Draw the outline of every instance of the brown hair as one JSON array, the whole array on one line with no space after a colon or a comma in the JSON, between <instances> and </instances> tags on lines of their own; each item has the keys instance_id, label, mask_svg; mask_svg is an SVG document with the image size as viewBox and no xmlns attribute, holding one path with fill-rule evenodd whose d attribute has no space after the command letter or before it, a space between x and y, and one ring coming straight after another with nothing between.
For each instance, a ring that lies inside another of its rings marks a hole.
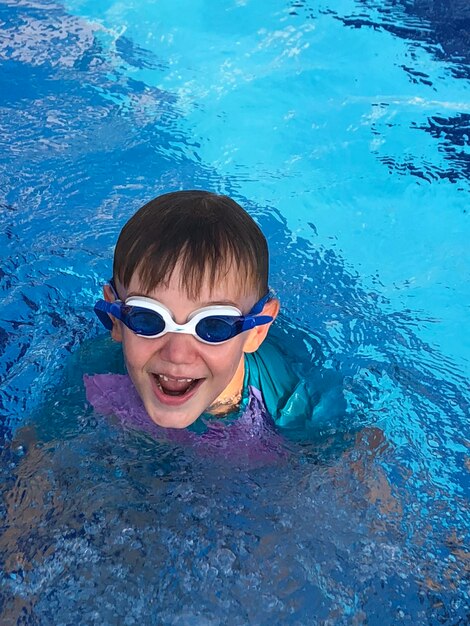
<instances>
[{"instance_id":1,"label":"brown hair","mask_svg":"<svg viewBox=\"0 0 470 626\"><path fill-rule=\"evenodd\" d=\"M180 263L181 287L185 289L190 297L196 297L204 279L208 278L212 289L217 280L222 280L234 264L240 273L240 284L243 291L254 287L261 298L268 290L268 251L266 239L257 224L236 202L228 197L204 191L179 191L162 195L152 200L137 211L124 226L117 241L114 258L113 275L126 289L137 270L143 290L150 291L162 284L167 284L178 262Z\"/></svg>"}]
</instances>

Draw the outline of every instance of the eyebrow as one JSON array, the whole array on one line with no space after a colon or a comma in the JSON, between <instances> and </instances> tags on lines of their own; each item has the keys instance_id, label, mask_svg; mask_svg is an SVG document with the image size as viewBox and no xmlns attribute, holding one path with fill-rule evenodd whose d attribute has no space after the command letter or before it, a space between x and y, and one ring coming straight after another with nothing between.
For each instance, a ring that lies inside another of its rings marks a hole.
<instances>
[{"instance_id":1,"label":"eyebrow","mask_svg":"<svg viewBox=\"0 0 470 626\"><path fill-rule=\"evenodd\" d=\"M210 306L232 306L240 310L240 305L237 303L233 301L229 300L222 300L220 301L209 301L201 303L201 304L202 305L197 308L202 308Z\"/></svg>"},{"instance_id":2,"label":"eyebrow","mask_svg":"<svg viewBox=\"0 0 470 626\"><path fill-rule=\"evenodd\" d=\"M228 300L219 300L215 301L208 301L200 303L195 310L211 306L232 306L240 310L240 305L234 301ZM127 294L126 299L133 297L151 297L142 293L132 291Z\"/></svg>"}]
</instances>

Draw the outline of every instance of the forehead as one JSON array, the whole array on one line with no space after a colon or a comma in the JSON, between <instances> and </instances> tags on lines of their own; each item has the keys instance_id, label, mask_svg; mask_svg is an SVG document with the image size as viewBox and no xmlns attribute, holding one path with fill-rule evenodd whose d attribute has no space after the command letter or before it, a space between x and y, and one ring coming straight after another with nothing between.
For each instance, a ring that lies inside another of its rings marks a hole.
<instances>
[{"instance_id":1,"label":"forehead","mask_svg":"<svg viewBox=\"0 0 470 626\"><path fill-rule=\"evenodd\" d=\"M253 304L258 298L258 289L253 279L243 267L238 267L233 263L227 267L220 267L218 271L214 273L207 267L202 275L198 273L190 274L178 262L168 278L156 285L143 285L138 272L134 272L127 291L127 297L133 294L146 295L155 299L178 298L185 301L190 301L198 305L205 305L211 303L232 303L242 307L249 303Z\"/></svg>"}]
</instances>

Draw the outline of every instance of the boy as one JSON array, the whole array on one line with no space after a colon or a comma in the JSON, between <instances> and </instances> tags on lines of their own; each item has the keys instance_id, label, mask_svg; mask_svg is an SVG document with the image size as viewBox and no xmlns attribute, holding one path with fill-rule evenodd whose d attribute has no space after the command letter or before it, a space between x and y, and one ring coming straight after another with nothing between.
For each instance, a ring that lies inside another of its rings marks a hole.
<instances>
[{"instance_id":1,"label":"boy","mask_svg":"<svg viewBox=\"0 0 470 626\"><path fill-rule=\"evenodd\" d=\"M180 191L163 195L147 203L124 226L116 245L112 280L104 288L104 299L97 302L94 310L116 341L121 342L127 371L151 419L159 426L180 429L189 426L204 412L220 417L246 405L251 394L258 394L275 423L292 426L296 412L303 412L303 420L312 418L313 399L304 385L284 361L281 352L269 342L263 343L279 311L279 302L268 289L268 250L265 237L251 217L231 198L203 191Z\"/></svg>"}]
</instances>

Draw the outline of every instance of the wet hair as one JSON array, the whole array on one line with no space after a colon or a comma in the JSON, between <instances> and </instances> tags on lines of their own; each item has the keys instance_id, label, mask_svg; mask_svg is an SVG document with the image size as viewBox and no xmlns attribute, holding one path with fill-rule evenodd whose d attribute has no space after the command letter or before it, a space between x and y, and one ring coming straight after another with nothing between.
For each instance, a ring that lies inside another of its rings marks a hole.
<instances>
[{"instance_id":1,"label":"wet hair","mask_svg":"<svg viewBox=\"0 0 470 626\"><path fill-rule=\"evenodd\" d=\"M268 278L269 262L267 242L259 227L245 210L229 197L204 191L179 191L162 195L150 201L137 211L124 226L117 241L114 258L113 276L127 289L135 272L137 271L141 288L148 293L160 285L168 285L175 267L179 264L181 283L180 287L186 291L189 297L196 298L204 281L208 279L211 291L218 281L222 281L234 265L239 273L241 294L253 289L262 297L268 290Z\"/></svg>"}]
</instances>

